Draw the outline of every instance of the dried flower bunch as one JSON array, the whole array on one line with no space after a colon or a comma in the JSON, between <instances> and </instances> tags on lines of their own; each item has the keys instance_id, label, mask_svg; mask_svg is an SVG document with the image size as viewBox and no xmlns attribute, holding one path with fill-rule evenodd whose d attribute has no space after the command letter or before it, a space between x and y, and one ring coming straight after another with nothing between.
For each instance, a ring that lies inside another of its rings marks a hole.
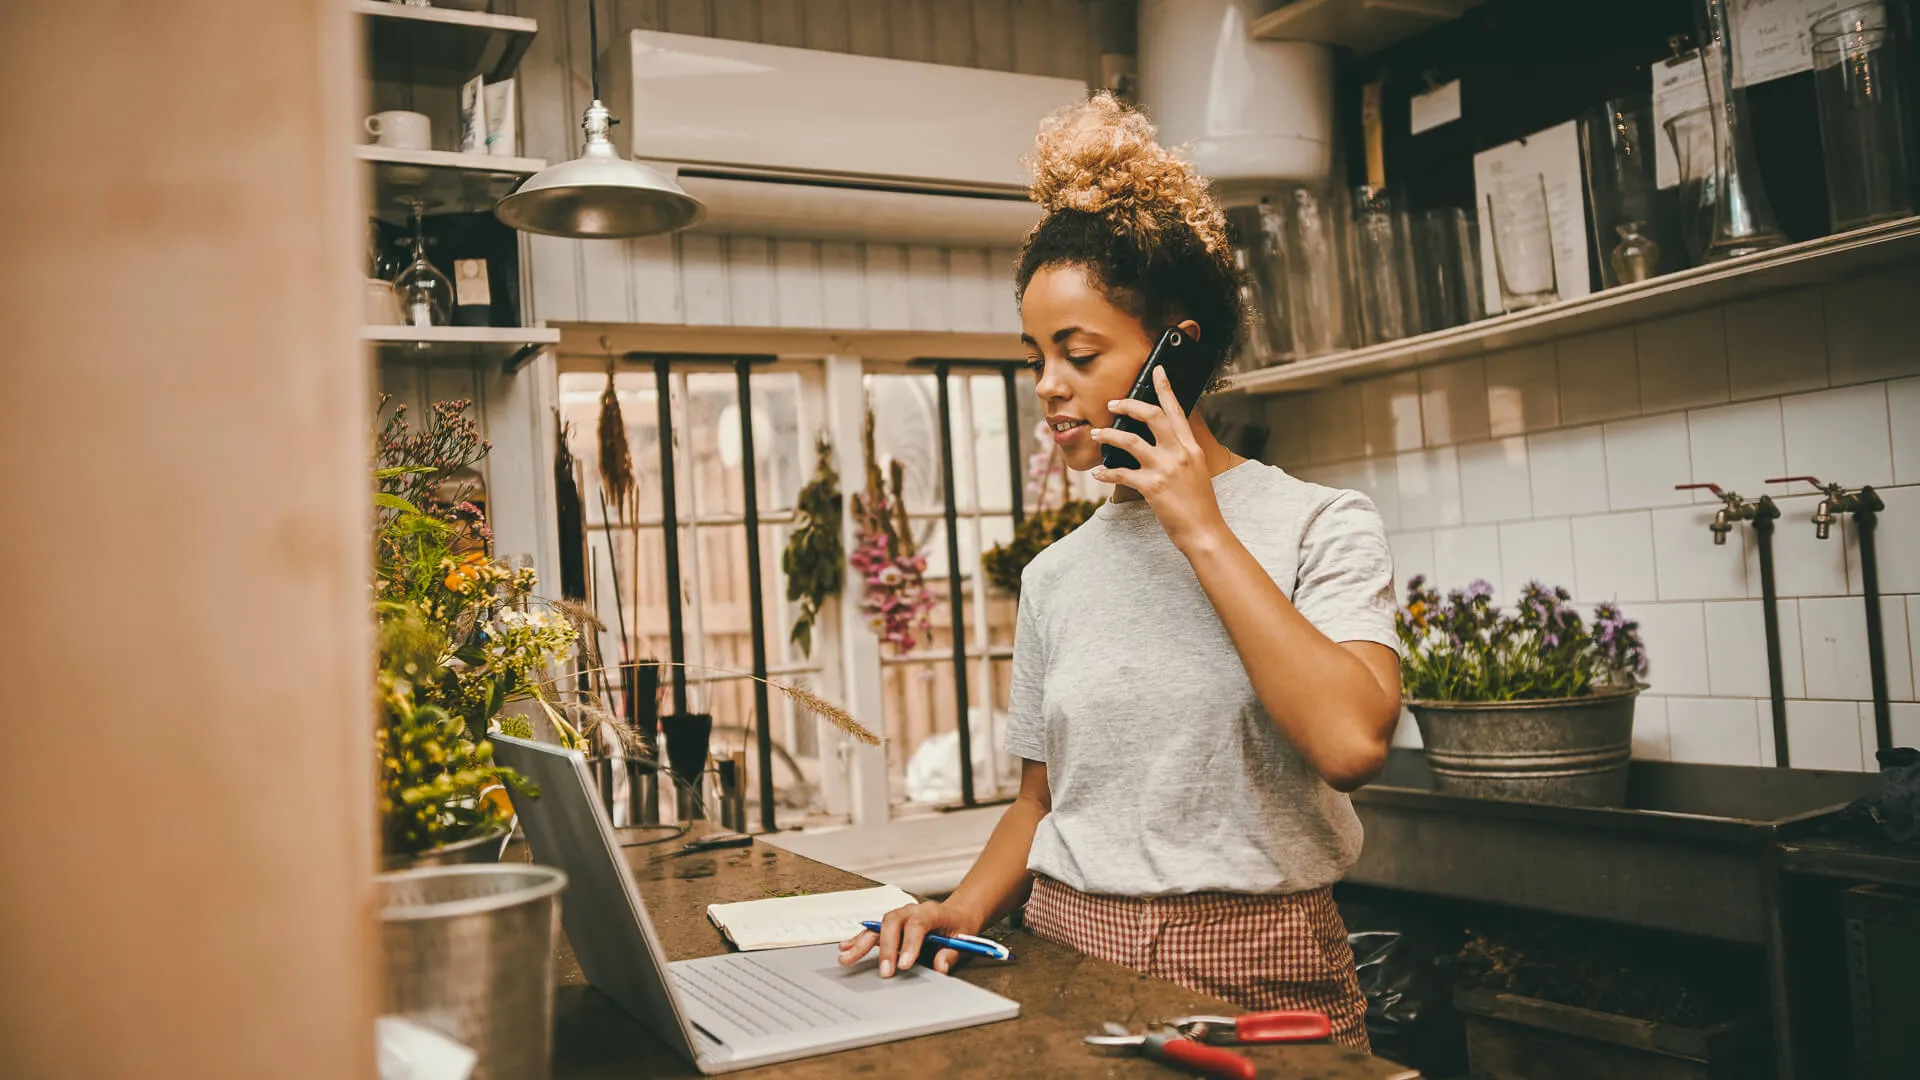
<instances>
[{"instance_id":1,"label":"dried flower bunch","mask_svg":"<svg viewBox=\"0 0 1920 1080\"><path fill-rule=\"evenodd\" d=\"M1098 504L1092 501L1072 499L1070 492L1064 456L1052 439L1052 432L1043 419L1035 428L1035 437L1044 446L1029 458L1026 491L1036 508L1017 525L1011 542L991 547L982 558L983 567L991 583L1004 591L1018 593L1023 570L1041 551L1077 528L1093 515ZM1059 480L1059 506L1049 507L1048 493L1056 476Z\"/></svg>"},{"instance_id":2,"label":"dried flower bunch","mask_svg":"<svg viewBox=\"0 0 1920 1080\"><path fill-rule=\"evenodd\" d=\"M899 653L910 652L929 628L929 614L936 600L924 579L926 559L915 551L902 494L904 468L899 461L893 462L887 483L883 481L874 441L874 416L870 405L866 412L863 439L866 467L865 490L850 497L856 525L856 547L848 561L862 576L865 587L860 607L872 630Z\"/></svg>"},{"instance_id":3,"label":"dried flower bunch","mask_svg":"<svg viewBox=\"0 0 1920 1080\"><path fill-rule=\"evenodd\" d=\"M816 442L817 460L815 472L798 494L794 527L782 557L782 568L787 576L787 600L799 603L800 610L791 631L791 641L810 657L813 626L826 599L841 594L845 583L846 555L841 537L844 514L844 502L829 440L823 433Z\"/></svg>"},{"instance_id":4,"label":"dried flower bunch","mask_svg":"<svg viewBox=\"0 0 1920 1080\"><path fill-rule=\"evenodd\" d=\"M1637 623L1624 617L1617 605L1609 602L1596 606L1590 630L1569 604L1568 590L1529 581L1513 613L1507 615L1492 603L1492 586L1477 580L1463 590L1451 590L1443 599L1437 589L1429 588L1422 574L1408 582L1406 606L1399 611L1396 625L1407 655L1402 665L1403 692L1408 699L1436 701L1497 701L1571 698L1602 689L1631 687L1648 666Z\"/></svg>"}]
</instances>

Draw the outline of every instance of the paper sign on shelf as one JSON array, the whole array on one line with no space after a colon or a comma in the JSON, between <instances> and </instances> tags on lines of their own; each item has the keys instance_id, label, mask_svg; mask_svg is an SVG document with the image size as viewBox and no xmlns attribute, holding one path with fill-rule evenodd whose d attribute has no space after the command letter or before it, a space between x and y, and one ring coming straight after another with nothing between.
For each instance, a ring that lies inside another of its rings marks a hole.
<instances>
[{"instance_id":1,"label":"paper sign on shelf","mask_svg":"<svg viewBox=\"0 0 1920 1080\"><path fill-rule=\"evenodd\" d=\"M1735 43L1735 87L1744 87L1810 70L1812 66L1808 28L1811 22L1842 7L1840 0L1728 0L1733 4L1731 32Z\"/></svg>"},{"instance_id":2,"label":"paper sign on shelf","mask_svg":"<svg viewBox=\"0 0 1920 1080\"><path fill-rule=\"evenodd\" d=\"M1483 291L1488 315L1503 311L1493 233L1493 216L1488 208L1488 197L1501 179L1536 174L1544 182L1558 296L1561 300L1589 295L1588 237L1577 124L1569 121L1520 140L1480 152L1474 156L1475 194L1481 240Z\"/></svg>"},{"instance_id":3,"label":"paper sign on shelf","mask_svg":"<svg viewBox=\"0 0 1920 1080\"><path fill-rule=\"evenodd\" d=\"M1426 93L1416 95L1410 99L1410 134L1416 135L1428 130L1459 119L1462 114L1460 80L1453 80Z\"/></svg>"},{"instance_id":4,"label":"paper sign on shelf","mask_svg":"<svg viewBox=\"0 0 1920 1080\"><path fill-rule=\"evenodd\" d=\"M1694 109L1708 107L1710 103L1702 57L1697 52L1654 64L1652 70L1652 112L1657 186L1662 189L1674 187L1679 181L1679 162L1666 130L1666 122L1673 117ZM1709 48L1704 62L1714 62L1715 51Z\"/></svg>"}]
</instances>

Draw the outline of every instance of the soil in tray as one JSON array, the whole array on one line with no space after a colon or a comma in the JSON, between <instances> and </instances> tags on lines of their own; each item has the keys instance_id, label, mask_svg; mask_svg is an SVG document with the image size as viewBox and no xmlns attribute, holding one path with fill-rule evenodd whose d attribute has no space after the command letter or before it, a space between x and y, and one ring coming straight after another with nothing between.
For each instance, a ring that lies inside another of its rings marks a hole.
<instances>
[{"instance_id":1,"label":"soil in tray","mask_svg":"<svg viewBox=\"0 0 1920 1080\"><path fill-rule=\"evenodd\" d=\"M1525 920L1487 928L1471 927L1454 966L1459 984L1658 1023L1696 1029L1766 1010L1764 974L1758 954L1752 951L1646 931L1567 920L1540 922Z\"/></svg>"}]
</instances>

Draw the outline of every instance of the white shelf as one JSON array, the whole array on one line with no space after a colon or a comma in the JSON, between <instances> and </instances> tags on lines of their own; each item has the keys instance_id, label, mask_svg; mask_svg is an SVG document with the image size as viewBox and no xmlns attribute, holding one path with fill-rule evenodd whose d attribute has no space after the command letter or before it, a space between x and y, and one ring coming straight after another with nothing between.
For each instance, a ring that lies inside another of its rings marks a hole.
<instances>
[{"instance_id":1,"label":"white shelf","mask_svg":"<svg viewBox=\"0 0 1920 1080\"><path fill-rule=\"evenodd\" d=\"M1920 258L1920 215L1690 269L1519 312L1497 316L1458 327L1235 375L1234 390L1251 394L1290 392L1333 385L1384 372L1406 369L1620 325L1774 291L1840 280L1879 265Z\"/></svg>"},{"instance_id":2,"label":"white shelf","mask_svg":"<svg viewBox=\"0 0 1920 1080\"><path fill-rule=\"evenodd\" d=\"M1251 22L1249 34L1256 40L1301 41L1351 48L1358 56L1365 56L1448 21L1456 20L1466 11L1478 5L1483 0L1293 0Z\"/></svg>"},{"instance_id":3,"label":"white shelf","mask_svg":"<svg viewBox=\"0 0 1920 1080\"><path fill-rule=\"evenodd\" d=\"M361 332L362 339L372 347L381 361L484 364L493 363L512 369L540 347L559 344L560 329L543 327L503 327L364 325Z\"/></svg>"},{"instance_id":4,"label":"white shelf","mask_svg":"<svg viewBox=\"0 0 1920 1080\"><path fill-rule=\"evenodd\" d=\"M439 7L418 7L378 0L354 0L352 10L367 18L367 45L370 70L376 80L457 87L478 74L493 82L511 77L539 27L534 19Z\"/></svg>"},{"instance_id":5,"label":"white shelf","mask_svg":"<svg viewBox=\"0 0 1920 1080\"><path fill-rule=\"evenodd\" d=\"M356 155L373 169L372 211L384 220L403 224L409 219L406 207L398 199L415 193L428 200L427 213L468 212L490 212L496 203L520 181L546 167L546 160L441 151L412 151L365 145L356 148Z\"/></svg>"}]
</instances>

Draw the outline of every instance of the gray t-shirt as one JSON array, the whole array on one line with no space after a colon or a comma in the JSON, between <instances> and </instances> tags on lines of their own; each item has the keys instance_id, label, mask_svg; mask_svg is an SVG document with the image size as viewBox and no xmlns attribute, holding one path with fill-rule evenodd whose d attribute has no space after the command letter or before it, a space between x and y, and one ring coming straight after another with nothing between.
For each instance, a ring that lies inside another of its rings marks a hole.
<instances>
[{"instance_id":1,"label":"gray t-shirt","mask_svg":"<svg viewBox=\"0 0 1920 1080\"><path fill-rule=\"evenodd\" d=\"M1346 795L1332 789L1298 757L1260 704L1233 644L1186 558L1173 546L1147 502L1105 503L1087 523L1036 556L1023 573L1015 639L1006 751L1048 765L1053 809L1037 829L1028 867L1084 892L1129 897L1203 892L1288 893L1331 885L1359 855L1363 831ZM1373 641L1398 650L1391 562L1381 519L1367 496L1301 481L1278 468L1248 460L1214 477L1215 493L1227 524L1310 622L1333 641Z\"/></svg>"}]
</instances>

